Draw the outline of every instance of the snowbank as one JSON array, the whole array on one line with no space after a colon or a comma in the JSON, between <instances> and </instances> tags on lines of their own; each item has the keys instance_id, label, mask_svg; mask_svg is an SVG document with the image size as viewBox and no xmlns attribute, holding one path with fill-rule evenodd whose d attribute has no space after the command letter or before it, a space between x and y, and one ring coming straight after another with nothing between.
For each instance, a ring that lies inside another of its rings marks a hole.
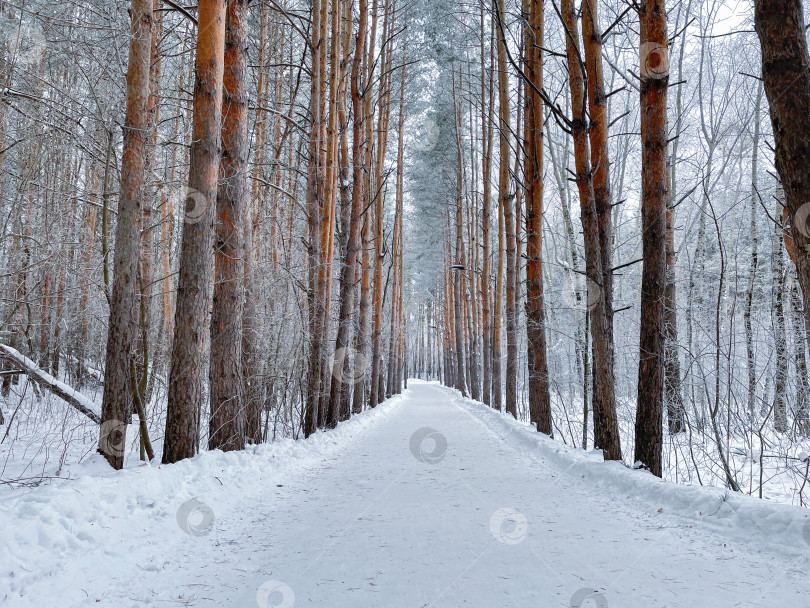
<instances>
[{"instance_id":1,"label":"snowbank","mask_svg":"<svg viewBox=\"0 0 810 608\"><path fill-rule=\"evenodd\" d=\"M533 427L501 413L479 402L463 398L456 389L441 388L451 394L461 409L482 423L496 436L535 459L549 462L561 471L580 478L594 488L640 504L641 508L649 507L654 512L673 514L708 527L730 539L806 555L810 545L810 510L771 502L717 487L684 485L662 480L643 470L633 470L618 462L604 462L600 451L586 452L575 449L536 432Z\"/></svg>"},{"instance_id":2,"label":"snowbank","mask_svg":"<svg viewBox=\"0 0 810 608\"><path fill-rule=\"evenodd\" d=\"M210 536L200 550L211 551L211 542L217 542L219 518L242 502L261 495L264 504L272 500L274 485L280 485L297 473L305 472L336 456L343 449L354 442L407 397L400 395L339 425L335 430L317 433L306 440L283 439L236 452L210 451L172 465L147 464L118 472L111 470L100 454L73 468L73 479L4 494L0 501L0 605L37 605L38 597L59 598L61 605L98 605L99 598L89 597L82 590L82 581L97 579L115 573L113 566L116 555L135 553L139 568L153 570L182 553L178 548L200 540L194 537ZM72 589L59 588L54 577L53 589L47 580L66 568L81 573ZM37 599L26 593L35 583Z\"/></svg>"}]
</instances>

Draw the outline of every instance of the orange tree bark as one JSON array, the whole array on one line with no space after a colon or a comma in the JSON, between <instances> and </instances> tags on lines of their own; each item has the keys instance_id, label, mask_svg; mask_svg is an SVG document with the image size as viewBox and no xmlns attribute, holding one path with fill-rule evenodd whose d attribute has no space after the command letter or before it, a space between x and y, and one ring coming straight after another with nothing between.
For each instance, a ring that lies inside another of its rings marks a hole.
<instances>
[{"instance_id":1,"label":"orange tree bark","mask_svg":"<svg viewBox=\"0 0 810 608\"><path fill-rule=\"evenodd\" d=\"M600 244L603 267L603 296L606 301L606 313L611 330L611 344L613 321L612 296L612 233L609 174L607 97L605 93L602 60L602 36L599 28L598 13L598 2L594 0L584 0L582 11L582 30L587 84L588 110L591 122L589 133L591 160L593 175L594 197L598 221Z\"/></svg>"},{"instance_id":2,"label":"orange tree bark","mask_svg":"<svg viewBox=\"0 0 810 608\"><path fill-rule=\"evenodd\" d=\"M209 448L227 451L244 448L245 442L245 425L241 391L242 372L241 362L243 306L244 246L244 223L249 220L246 176L249 150L246 81L247 37L246 32L247 0L230 0L228 6L225 43L222 139L222 157L220 167L220 184L217 195L216 210L216 229L214 253L215 273L211 327L211 357L209 369L211 412L209 423Z\"/></svg>"},{"instance_id":3,"label":"orange tree bark","mask_svg":"<svg viewBox=\"0 0 810 608\"><path fill-rule=\"evenodd\" d=\"M131 415L133 404L130 376L138 327L137 277L140 241L141 211L141 193L143 184L146 140L148 136L148 103L153 11L152 0L131 0L131 37L128 63L126 111L118 209L114 258L114 272L107 345L99 450L115 469L123 468L126 427L124 423Z\"/></svg>"},{"instance_id":4,"label":"orange tree bark","mask_svg":"<svg viewBox=\"0 0 810 608\"><path fill-rule=\"evenodd\" d=\"M198 31L189 178L185 202L185 223L182 237L174 334L172 349L163 463L167 464L196 455L199 448L200 416L204 393L204 355L206 334L209 328L209 295L213 266L212 252L214 231L213 225L218 179L222 99L225 22L225 0L201 0L199 4Z\"/></svg>"},{"instance_id":5,"label":"orange tree bark","mask_svg":"<svg viewBox=\"0 0 810 608\"><path fill-rule=\"evenodd\" d=\"M769 105L775 148L775 164L785 196L785 202L792 227L791 234L795 244L797 273L802 290L805 314L810 323L810 225L808 221L810 198L810 174L807 169L807 160L810 156L810 58L805 33L806 28L801 0L755 0L755 27L762 49L762 78Z\"/></svg>"},{"instance_id":6,"label":"orange tree bark","mask_svg":"<svg viewBox=\"0 0 810 608\"><path fill-rule=\"evenodd\" d=\"M602 263L602 281L600 285L604 304L607 327L606 336L609 340L611 356L614 356L613 335L613 306L612 233L609 174L607 98L604 88L602 61L602 36L599 28L597 0L583 0L581 21L587 88L588 110L591 123L589 136L595 207L597 216L600 251Z\"/></svg>"},{"instance_id":7,"label":"orange tree bark","mask_svg":"<svg viewBox=\"0 0 810 608\"><path fill-rule=\"evenodd\" d=\"M524 0L528 21L524 31L524 69L527 77L533 85L525 88L524 131L524 178L526 189L526 285L527 289L526 312L529 378L529 405L530 421L535 423L538 431L549 435L553 435L546 347L542 267L543 179L543 104L538 92L543 87L542 50L543 40L544 4L542 0Z\"/></svg>"},{"instance_id":8,"label":"orange tree bark","mask_svg":"<svg viewBox=\"0 0 810 608\"><path fill-rule=\"evenodd\" d=\"M641 118L642 158L642 196L641 200L643 261L641 295L640 350L634 460L641 463L655 475L662 476L662 462L665 344L664 335L666 275L666 210L669 186L667 175L667 88L668 84L667 35L667 18L664 0L645 0L640 4Z\"/></svg>"},{"instance_id":9,"label":"orange tree bark","mask_svg":"<svg viewBox=\"0 0 810 608\"><path fill-rule=\"evenodd\" d=\"M593 346L594 399L593 406L595 447L603 449L606 460L621 460L621 451L615 405L614 367L607 318L605 311L606 303L601 290L604 275L590 159L586 102L586 72L582 63L573 0L564 0L561 4L561 11L566 31L566 49L572 110L571 130L573 135L576 170L576 181L580 199L580 215L583 229L588 286L589 292L598 288L599 294L589 293L586 297L590 310L590 328Z\"/></svg>"}]
</instances>

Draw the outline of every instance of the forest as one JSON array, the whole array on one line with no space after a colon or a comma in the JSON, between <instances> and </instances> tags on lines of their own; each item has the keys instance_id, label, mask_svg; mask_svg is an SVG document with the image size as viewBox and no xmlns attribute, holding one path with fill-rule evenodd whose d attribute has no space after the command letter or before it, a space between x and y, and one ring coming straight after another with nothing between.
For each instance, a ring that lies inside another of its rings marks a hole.
<instances>
[{"instance_id":1,"label":"forest","mask_svg":"<svg viewBox=\"0 0 810 608\"><path fill-rule=\"evenodd\" d=\"M336 608L503 606L664 608L807 606L810 482L810 69L805 2L786 0L0 0L0 554L0 604L9 608L61 606L294 608L295 604Z\"/></svg>"},{"instance_id":2,"label":"forest","mask_svg":"<svg viewBox=\"0 0 810 608\"><path fill-rule=\"evenodd\" d=\"M14 490L44 483L98 452L115 470L152 461L170 465L209 450L229 451L322 433L404 391L410 378L440 382L569 446L681 484L710 486L803 507L810 464L810 382L807 363L810 316L810 66L801 1L639 0L479 0L199 0L197 5L161 0L43 2L0 1L0 340L2 485Z\"/></svg>"}]
</instances>

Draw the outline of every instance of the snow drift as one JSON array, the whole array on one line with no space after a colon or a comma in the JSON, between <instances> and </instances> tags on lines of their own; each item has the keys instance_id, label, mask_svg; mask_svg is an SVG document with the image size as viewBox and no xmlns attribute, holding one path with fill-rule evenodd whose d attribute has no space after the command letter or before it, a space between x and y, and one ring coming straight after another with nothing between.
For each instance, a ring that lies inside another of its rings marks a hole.
<instances>
[{"instance_id":1,"label":"snow drift","mask_svg":"<svg viewBox=\"0 0 810 608\"><path fill-rule=\"evenodd\" d=\"M498 438L537 459L548 461L561 470L579 477L596 490L609 492L619 497L639 503L655 511L678 515L704 525L729 538L792 553L806 553L810 547L810 511L799 507L775 503L716 487L684 485L662 480L643 470L634 470L619 462L603 460L601 451L586 452L572 448L537 432L530 426L483 404L463 397L456 389L440 387L450 394L461 409L482 423Z\"/></svg>"}]
</instances>

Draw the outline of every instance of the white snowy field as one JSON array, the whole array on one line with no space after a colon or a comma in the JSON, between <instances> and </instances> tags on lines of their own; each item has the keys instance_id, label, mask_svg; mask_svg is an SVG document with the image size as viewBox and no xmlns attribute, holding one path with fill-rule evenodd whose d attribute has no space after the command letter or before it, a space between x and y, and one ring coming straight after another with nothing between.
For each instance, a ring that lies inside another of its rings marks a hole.
<instances>
[{"instance_id":1,"label":"white snowy field","mask_svg":"<svg viewBox=\"0 0 810 608\"><path fill-rule=\"evenodd\" d=\"M807 510L725 493L720 489L674 485L539 436L527 426L435 384L412 381L406 394L305 441L282 440L236 453L207 452L176 465L132 468L118 472L74 468L72 481L6 492L0 498L0 606L139 606L384 608L539 607L651 608L761 606L810 607L807 591L810 539Z\"/></svg>"}]
</instances>

